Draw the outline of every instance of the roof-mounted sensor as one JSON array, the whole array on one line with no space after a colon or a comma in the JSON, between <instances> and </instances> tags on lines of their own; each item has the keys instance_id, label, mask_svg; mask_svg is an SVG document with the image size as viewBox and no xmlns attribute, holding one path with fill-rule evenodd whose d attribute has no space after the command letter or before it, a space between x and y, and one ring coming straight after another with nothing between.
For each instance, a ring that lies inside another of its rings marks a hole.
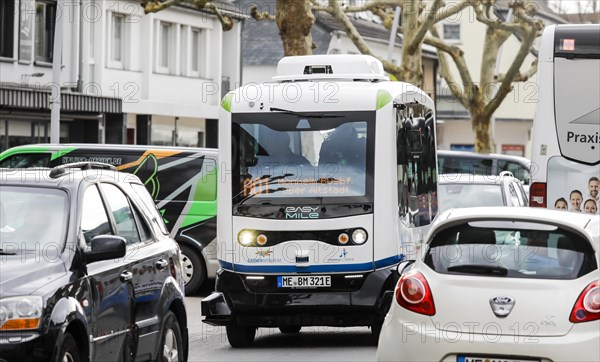
<instances>
[{"instance_id":1,"label":"roof-mounted sensor","mask_svg":"<svg viewBox=\"0 0 600 362\"><path fill-rule=\"evenodd\" d=\"M388 81L389 77L384 72L382 63L374 57L366 55L312 55L308 56L301 56L285 57L279 61L277 69L277 75L273 78L275 81L284 82L304 80L356 80L379 81Z\"/></svg>"}]
</instances>

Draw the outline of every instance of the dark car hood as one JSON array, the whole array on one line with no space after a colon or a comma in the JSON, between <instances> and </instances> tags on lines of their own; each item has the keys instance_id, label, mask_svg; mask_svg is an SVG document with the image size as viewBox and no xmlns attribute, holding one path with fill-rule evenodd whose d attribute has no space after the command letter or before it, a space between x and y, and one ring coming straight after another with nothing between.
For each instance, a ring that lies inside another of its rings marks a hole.
<instances>
[{"instance_id":1,"label":"dark car hood","mask_svg":"<svg viewBox=\"0 0 600 362\"><path fill-rule=\"evenodd\" d=\"M21 295L29 295L41 287L66 274L66 269L63 260L58 258L47 259L34 254L25 256L21 254L15 255L0 255L0 298Z\"/></svg>"}]
</instances>

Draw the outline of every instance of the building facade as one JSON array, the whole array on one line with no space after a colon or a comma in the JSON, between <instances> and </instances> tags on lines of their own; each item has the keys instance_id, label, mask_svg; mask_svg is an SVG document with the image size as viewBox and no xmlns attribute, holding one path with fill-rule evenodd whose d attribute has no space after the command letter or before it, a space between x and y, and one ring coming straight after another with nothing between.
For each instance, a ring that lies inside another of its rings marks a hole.
<instances>
[{"instance_id":1,"label":"building facade","mask_svg":"<svg viewBox=\"0 0 600 362\"><path fill-rule=\"evenodd\" d=\"M0 63L0 150L27 143L50 142L50 89L60 85L61 94L60 142L114 143L195 146L216 146L218 107L222 94L241 79L241 18L228 1L219 3L224 12L236 19L231 31L223 31L216 16L192 7L174 6L154 14L145 14L138 1L85 0L77 1L23 0L8 0L0 2L1 30ZM56 86L52 79L52 63L56 16L63 16L62 77Z\"/></svg>"}]
</instances>

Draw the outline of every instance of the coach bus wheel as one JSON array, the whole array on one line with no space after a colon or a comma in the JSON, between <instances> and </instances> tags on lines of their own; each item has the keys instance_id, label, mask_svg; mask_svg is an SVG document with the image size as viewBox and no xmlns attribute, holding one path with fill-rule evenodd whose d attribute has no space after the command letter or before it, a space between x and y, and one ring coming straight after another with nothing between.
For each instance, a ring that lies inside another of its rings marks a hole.
<instances>
[{"instance_id":1,"label":"coach bus wheel","mask_svg":"<svg viewBox=\"0 0 600 362\"><path fill-rule=\"evenodd\" d=\"M185 286L185 294L190 295L196 292L204 282L206 277L206 269L202 259L195 250L185 245L181 244L182 259L181 257L183 271L183 275Z\"/></svg>"},{"instance_id":2,"label":"coach bus wheel","mask_svg":"<svg viewBox=\"0 0 600 362\"><path fill-rule=\"evenodd\" d=\"M299 333L301 329L301 326L283 326L279 327L279 329L282 333L291 334Z\"/></svg>"},{"instance_id":3,"label":"coach bus wheel","mask_svg":"<svg viewBox=\"0 0 600 362\"><path fill-rule=\"evenodd\" d=\"M254 340L256 333L256 328L254 327L240 326L232 324L226 326L226 331L228 339L230 345L235 348L239 348L250 347Z\"/></svg>"}]
</instances>

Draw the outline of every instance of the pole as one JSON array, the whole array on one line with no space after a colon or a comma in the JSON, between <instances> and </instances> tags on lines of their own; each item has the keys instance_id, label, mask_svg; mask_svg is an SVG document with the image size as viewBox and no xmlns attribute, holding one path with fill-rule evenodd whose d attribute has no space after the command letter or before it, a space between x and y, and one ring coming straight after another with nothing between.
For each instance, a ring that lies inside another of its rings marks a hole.
<instances>
[{"instance_id":1,"label":"pole","mask_svg":"<svg viewBox=\"0 0 600 362\"><path fill-rule=\"evenodd\" d=\"M399 22L400 14L400 8L398 5L395 9L394 19L390 35L388 49L388 54L387 58L389 62L392 62L392 56L395 44L395 39L397 35L397 30Z\"/></svg>"},{"instance_id":2,"label":"pole","mask_svg":"<svg viewBox=\"0 0 600 362\"><path fill-rule=\"evenodd\" d=\"M55 29L54 34L53 54L52 81L51 94L49 102L51 113L51 120L50 125L51 133L50 142L56 144L60 143L60 128L61 86L62 45L63 37L63 25L65 14L61 13L65 10L64 5L64 0L57 0Z\"/></svg>"}]
</instances>

